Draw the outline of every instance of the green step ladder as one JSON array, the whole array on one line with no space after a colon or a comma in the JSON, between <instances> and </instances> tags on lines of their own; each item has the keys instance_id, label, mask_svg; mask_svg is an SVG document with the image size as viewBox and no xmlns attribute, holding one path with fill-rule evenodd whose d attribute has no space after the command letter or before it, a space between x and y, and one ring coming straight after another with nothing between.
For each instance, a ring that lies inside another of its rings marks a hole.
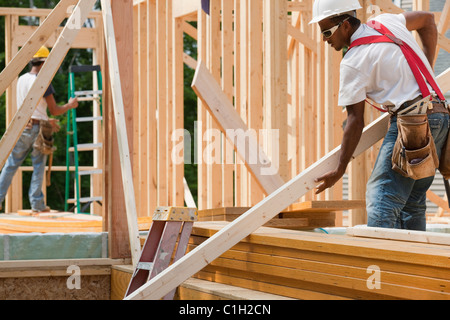
<instances>
[{"instance_id":1,"label":"green step ladder","mask_svg":"<svg viewBox=\"0 0 450 320\"><path fill-rule=\"evenodd\" d=\"M91 176L95 174L103 174L102 168L96 168L94 163L92 170L79 170L79 152L86 151L94 151L99 150L103 147L101 143L88 143L78 144L78 132L77 123L99 121L101 124L103 119L102 110L102 80L101 69L99 65L85 65L81 66L71 66L69 70L68 93L69 99L77 97L79 104L78 108L67 111L67 131L66 154L66 172L65 195L65 211L69 212L69 204L74 204L70 211L74 210L78 213L84 213L91 203L96 202L101 205L103 197L90 195L86 197L81 197L81 186L80 184L81 176ZM96 90L75 91L75 73L86 73L88 72L95 73L94 78L97 83ZM77 117L77 110L84 107L81 102L93 102L91 115L81 117ZM71 180L73 179L74 183L74 198L69 198ZM74 175L70 172L71 159L73 154ZM98 102L100 116L96 115L96 102ZM96 126L93 126L94 131Z\"/></svg>"}]
</instances>

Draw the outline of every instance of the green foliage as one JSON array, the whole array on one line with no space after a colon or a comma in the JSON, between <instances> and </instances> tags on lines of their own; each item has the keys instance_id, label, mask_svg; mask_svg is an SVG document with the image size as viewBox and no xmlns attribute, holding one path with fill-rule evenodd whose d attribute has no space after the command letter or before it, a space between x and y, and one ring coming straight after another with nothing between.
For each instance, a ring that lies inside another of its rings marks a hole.
<instances>
[{"instance_id":1,"label":"green foliage","mask_svg":"<svg viewBox=\"0 0 450 320\"><path fill-rule=\"evenodd\" d=\"M197 120L197 97L191 86L195 70L188 68L185 64L184 69L184 117L185 129L189 131L191 138L191 152L192 158L196 151L194 148L194 126L196 125L195 121ZM198 203L197 194L198 187L197 176L197 166L192 159L187 163L185 165L185 177L195 201ZM184 51L195 59L197 59L197 42L189 36L184 36Z\"/></svg>"}]
</instances>

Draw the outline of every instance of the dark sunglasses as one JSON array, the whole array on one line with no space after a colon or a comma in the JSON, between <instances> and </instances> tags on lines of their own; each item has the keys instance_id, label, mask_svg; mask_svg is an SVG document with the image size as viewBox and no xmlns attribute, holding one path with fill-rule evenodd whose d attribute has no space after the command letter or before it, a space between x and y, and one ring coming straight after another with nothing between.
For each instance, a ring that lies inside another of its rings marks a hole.
<instances>
[{"instance_id":1,"label":"dark sunglasses","mask_svg":"<svg viewBox=\"0 0 450 320\"><path fill-rule=\"evenodd\" d=\"M331 28L323 31L321 32L324 37L327 38L327 39L331 37L342 24L350 18L348 17L342 21L338 24Z\"/></svg>"}]
</instances>

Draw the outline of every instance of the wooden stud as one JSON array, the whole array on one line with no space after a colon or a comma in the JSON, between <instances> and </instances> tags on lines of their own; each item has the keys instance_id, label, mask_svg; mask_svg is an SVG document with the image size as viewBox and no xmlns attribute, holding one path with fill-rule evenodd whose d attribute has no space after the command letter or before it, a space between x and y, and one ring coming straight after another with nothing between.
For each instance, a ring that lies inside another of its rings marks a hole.
<instances>
[{"instance_id":1,"label":"wooden stud","mask_svg":"<svg viewBox=\"0 0 450 320\"><path fill-rule=\"evenodd\" d=\"M173 43L172 47L173 63L172 85L173 89L173 94L172 129L173 127L172 136L173 146L171 154L171 161L173 162L176 157L182 158L182 161L173 164L173 174L172 178L173 188L172 192L173 194L173 204L179 206L184 205L184 187L183 180L179 177L184 177L184 159L185 151L183 147L180 153L175 156L172 153L175 148L175 144L181 142L177 141L173 141L173 134L175 130L178 132L184 132L184 70L183 55L184 51L183 38L183 19L173 19L173 32L172 39ZM184 143L184 136L182 140Z\"/></svg>"},{"instance_id":2,"label":"wooden stud","mask_svg":"<svg viewBox=\"0 0 450 320\"><path fill-rule=\"evenodd\" d=\"M113 102L115 123L117 132L120 162L125 201L128 232L132 261L134 266L138 262L140 253L140 246L134 188L132 178L132 171L128 140L127 125L125 120L123 89L121 81L117 52L116 41L111 4L111 0L101 0L102 8L104 27L106 45L108 57L108 62Z\"/></svg>"}]
</instances>

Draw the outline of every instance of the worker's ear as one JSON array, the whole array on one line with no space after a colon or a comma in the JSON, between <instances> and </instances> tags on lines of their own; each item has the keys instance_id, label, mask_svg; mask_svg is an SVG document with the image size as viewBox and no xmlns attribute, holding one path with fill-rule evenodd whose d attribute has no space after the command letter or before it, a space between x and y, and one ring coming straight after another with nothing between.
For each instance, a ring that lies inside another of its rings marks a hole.
<instances>
[{"instance_id":1,"label":"worker's ear","mask_svg":"<svg viewBox=\"0 0 450 320\"><path fill-rule=\"evenodd\" d=\"M348 20L344 21L341 27L341 28L343 27L346 33L350 32L352 30L352 26Z\"/></svg>"}]
</instances>

